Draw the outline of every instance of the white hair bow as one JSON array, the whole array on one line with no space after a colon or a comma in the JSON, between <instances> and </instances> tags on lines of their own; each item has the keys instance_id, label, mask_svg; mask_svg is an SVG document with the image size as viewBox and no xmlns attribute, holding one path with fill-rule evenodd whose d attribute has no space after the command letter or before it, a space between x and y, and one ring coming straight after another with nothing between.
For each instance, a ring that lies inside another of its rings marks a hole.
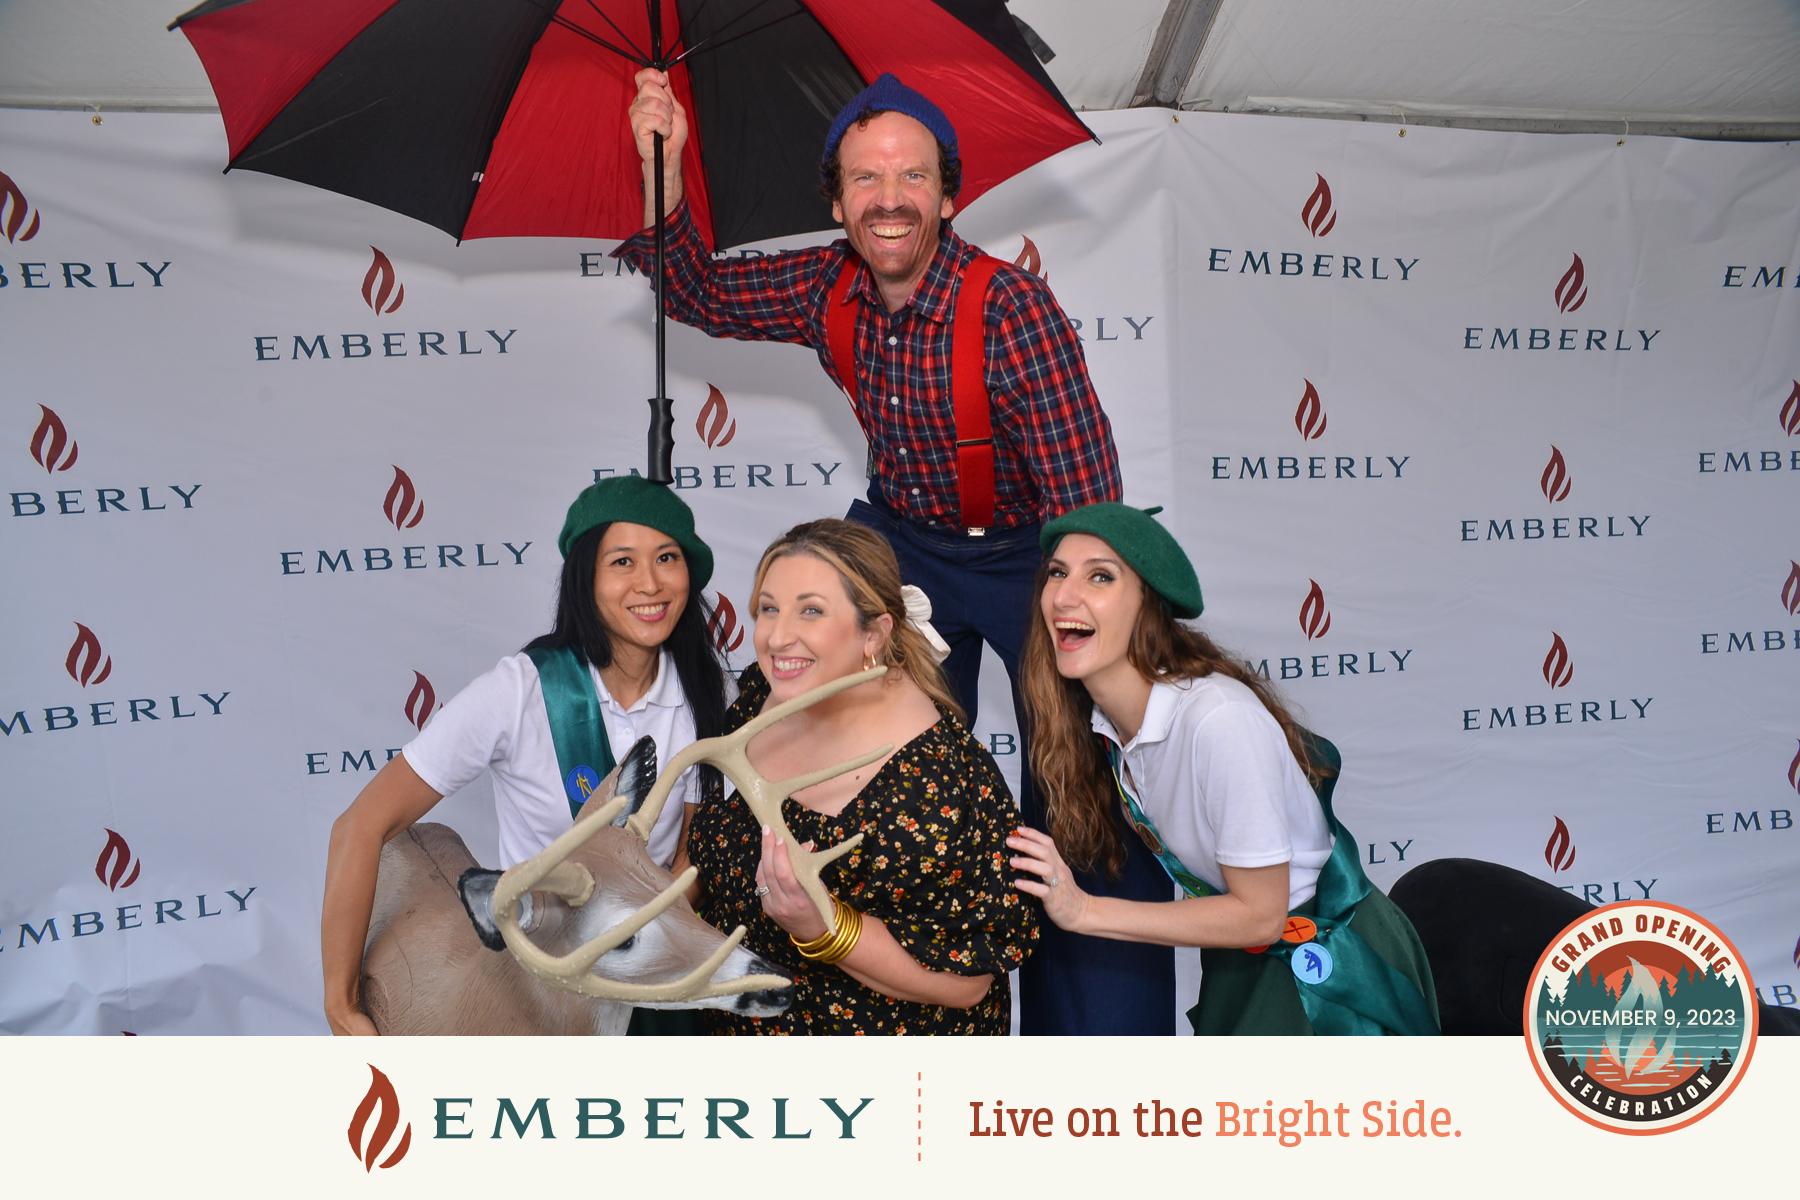
<instances>
[{"instance_id":1,"label":"white hair bow","mask_svg":"<svg viewBox=\"0 0 1800 1200\"><path fill-rule=\"evenodd\" d=\"M934 660L941 663L949 656L950 648L930 623L933 610L931 602L925 592L916 586L908 584L902 586L901 591L907 622L921 634L930 647Z\"/></svg>"}]
</instances>

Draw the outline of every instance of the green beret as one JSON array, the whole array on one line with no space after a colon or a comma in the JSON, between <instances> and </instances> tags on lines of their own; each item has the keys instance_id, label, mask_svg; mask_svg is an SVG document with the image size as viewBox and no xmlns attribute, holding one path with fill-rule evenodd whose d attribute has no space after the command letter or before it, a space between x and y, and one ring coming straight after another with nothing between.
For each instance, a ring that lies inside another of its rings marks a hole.
<instances>
[{"instance_id":1,"label":"green beret","mask_svg":"<svg viewBox=\"0 0 1800 1200\"><path fill-rule=\"evenodd\" d=\"M571 505L558 540L559 549L565 560L573 543L590 530L603 525L623 521L652 528L674 539L687 558L691 591L698 592L710 579L714 566L712 550L695 532L694 513L667 485L650 482L638 475L611 477L586 487Z\"/></svg>"},{"instance_id":2,"label":"green beret","mask_svg":"<svg viewBox=\"0 0 1800 1200\"><path fill-rule=\"evenodd\" d=\"M1161 595L1178 618L1197 618L1203 610L1202 593L1193 565L1171 534L1152 517L1163 509L1159 506L1141 510L1115 502L1102 502L1075 509L1045 524L1040 532L1040 547L1047 556L1065 534L1084 533L1098 538L1110 545L1156 594Z\"/></svg>"}]
</instances>

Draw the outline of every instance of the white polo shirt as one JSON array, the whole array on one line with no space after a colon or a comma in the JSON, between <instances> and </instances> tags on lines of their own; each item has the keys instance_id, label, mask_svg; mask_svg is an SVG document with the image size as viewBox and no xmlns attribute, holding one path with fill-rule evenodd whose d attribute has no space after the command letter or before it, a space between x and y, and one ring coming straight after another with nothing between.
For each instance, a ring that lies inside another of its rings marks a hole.
<instances>
[{"instance_id":1,"label":"white polo shirt","mask_svg":"<svg viewBox=\"0 0 1800 1200\"><path fill-rule=\"evenodd\" d=\"M538 853L574 823L546 714L537 667L525 653L503 657L493 669L475 679L446 704L403 751L408 763L430 788L448 796L491 770L498 823L500 867L509 867ZM695 720L668 650L660 654L656 679L647 693L628 709L621 708L610 695L597 670L588 667L599 698L603 723L615 756L622 758L641 736L654 738L659 766L695 740ZM697 767L686 771L673 789L648 842L652 859L666 865L674 858L684 804L698 803Z\"/></svg>"},{"instance_id":2,"label":"white polo shirt","mask_svg":"<svg viewBox=\"0 0 1800 1200\"><path fill-rule=\"evenodd\" d=\"M1318 876L1332 849L1332 837L1321 805L1287 743L1281 727L1250 689L1234 679L1216 675L1153 685L1140 731L1123 749L1140 807L1155 825L1163 841L1190 871L1223 892L1221 865L1250 868L1289 863L1289 910L1314 896ZM1092 727L1117 745L1121 738L1098 707L1094 709Z\"/></svg>"}]
</instances>

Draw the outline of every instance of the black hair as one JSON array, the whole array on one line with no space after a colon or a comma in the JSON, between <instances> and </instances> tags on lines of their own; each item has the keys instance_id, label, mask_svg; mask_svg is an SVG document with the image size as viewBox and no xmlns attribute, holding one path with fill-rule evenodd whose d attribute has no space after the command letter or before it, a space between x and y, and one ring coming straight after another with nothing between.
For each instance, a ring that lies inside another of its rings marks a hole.
<instances>
[{"instance_id":1,"label":"black hair","mask_svg":"<svg viewBox=\"0 0 1800 1200\"><path fill-rule=\"evenodd\" d=\"M945 197L953 198L959 193L962 183L962 160L948 146L933 135L938 151L940 177ZM820 194L826 201L834 203L838 201L842 192L841 139L839 145L833 148L831 155L821 163L821 181ZM858 128L865 128L871 119L891 110L871 107L859 113L852 123Z\"/></svg>"},{"instance_id":2,"label":"black hair","mask_svg":"<svg viewBox=\"0 0 1800 1200\"><path fill-rule=\"evenodd\" d=\"M572 542L562 568L552 630L528 643L524 651L570 647L595 668L603 670L614 662L612 639L593 602L597 554L609 522L588 531ZM726 708L724 693L724 665L707 631L711 612L702 595L692 589L665 646L670 651L680 683L693 712L697 738L715 737L722 733ZM709 765L701 767L701 795L709 800L722 793L722 779L717 769ZM658 748L666 763L668 749Z\"/></svg>"}]
</instances>

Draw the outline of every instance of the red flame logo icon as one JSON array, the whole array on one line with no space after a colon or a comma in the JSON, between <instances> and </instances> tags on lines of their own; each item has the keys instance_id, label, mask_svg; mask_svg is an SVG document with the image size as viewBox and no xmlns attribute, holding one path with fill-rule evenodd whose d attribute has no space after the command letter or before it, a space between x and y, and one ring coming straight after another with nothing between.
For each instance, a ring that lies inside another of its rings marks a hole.
<instances>
[{"instance_id":1,"label":"red flame logo icon","mask_svg":"<svg viewBox=\"0 0 1800 1200\"><path fill-rule=\"evenodd\" d=\"M739 626L735 607L726 595L722 592L716 593L714 611L708 623L708 635L721 653L730 653L740 648L744 640L744 632Z\"/></svg>"},{"instance_id":2,"label":"red flame logo icon","mask_svg":"<svg viewBox=\"0 0 1800 1200\"><path fill-rule=\"evenodd\" d=\"M29 448L33 459L49 473L69 470L77 462L79 446L71 439L61 418L45 405L40 404L42 416L30 442Z\"/></svg>"},{"instance_id":3,"label":"red flame logo icon","mask_svg":"<svg viewBox=\"0 0 1800 1200\"><path fill-rule=\"evenodd\" d=\"M1544 859L1554 872L1562 872L1572 867L1576 854L1569 829L1561 817L1556 817L1554 828L1545 846Z\"/></svg>"},{"instance_id":4,"label":"red flame logo icon","mask_svg":"<svg viewBox=\"0 0 1800 1200\"><path fill-rule=\"evenodd\" d=\"M1015 265L1033 274L1037 275L1047 283L1047 273L1043 271L1040 251L1033 240L1028 235L1024 235L1022 249L1013 261Z\"/></svg>"},{"instance_id":5,"label":"red flame logo icon","mask_svg":"<svg viewBox=\"0 0 1800 1200\"><path fill-rule=\"evenodd\" d=\"M108 839L95 864L95 876L112 891L131 886L138 880L142 863L134 858L125 839L109 827L106 831Z\"/></svg>"},{"instance_id":6,"label":"red flame logo icon","mask_svg":"<svg viewBox=\"0 0 1800 1200\"><path fill-rule=\"evenodd\" d=\"M1305 386L1303 395L1295 411L1294 424L1303 437L1308 440L1315 440L1321 437L1326 430L1328 419L1323 409L1321 399L1317 390L1310 380L1303 380Z\"/></svg>"},{"instance_id":7,"label":"red flame logo icon","mask_svg":"<svg viewBox=\"0 0 1800 1200\"><path fill-rule=\"evenodd\" d=\"M708 397L701 409L695 423L696 432L710 449L728 445L733 439L737 431L736 421L731 416L728 403L723 393L715 386L708 383Z\"/></svg>"},{"instance_id":8,"label":"red flame logo icon","mask_svg":"<svg viewBox=\"0 0 1800 1200\"><path fill-rule=\"evenodd\" d=\"M1547 500L1553 503L1564 501L1569 495L1571 488L1570 479L1563 453L1553 443L1551 455L1540 477L1540 488Z\"/></svg>"},{"instance_id":9,"label":"red flame logo icon","mask_svg":"<svg viewBox=\"0 0 1800 1200\"><path fill-rule=\"evenodd\" d=\"M1782 588L1781 597L1783 605L1790 614L1800 615L1800 562L1791 561L1791 571Z\"/></svg>"},{"instance_id":10,"label":"red flame logo icon","mask_svg":"<svg viewBox=\"0 0 1800 1200\"><path fill-rule=\"evenodd\" d=\"M1791 763L1787 776L1790 785L1794 787L1796 791L1800 791L1800 749L1797 749L1796 755Z\"/></svg>"},{"instance_id":11,"label":"red flame logo icon","mask_svg":"<svg viewBox=\"0 0 1800 1200\"><path fill-rule=\"evenodd\" d=\"M1556 285L1555 298L1559 311L1566 313L1573 313L1581 307L1587 298L1587 291L1584 284L1585 272L1583 261L1578 253L1572 255L1572 263Z\"/></svg>"},{"instance_id":12,"label":"red flame logo icon","mask_svg":"<svg viewBox=\"0 0 1800 1200\"><path fill-rule=\"evenodd\" d=\"M370 246L373 256L371 265L365 276L361 290L362 297L374 313L381 314L391 314L400 308L404 300L404 285L398 283L396 272L388 256L377 248Z\"/></svg>"},{"instance_id":13,"label":"red flame logo icon","mask_svg":"<svg viewBox=\"0 0 1800 1200\"><path fill-rule=\"evenodd\" d=\"M0 171L0 228L9 243L30 241L40 230L40 214L31 206L21 190L8 175Z\"/></svg>"},{"instance_id":14,"label":"red flame logo icon","mask_svg":"<svg viewBox=\"0 0 1800 1200\"><path fill-rule=\"evenodd\" d=\"M442 707L437 704L435 690L429 680L421 673L415 670L415 682L405 701L404 710L406 717L415 728L422 730L436 708Z\"/></svg>"},{"instance_id":15,"label":"red flame logo icon","mask_svg":"<svg viewBox=\"0 0 1800 1200\"><path fill-rule=\"evenodd\" d=\"M397 530L414 528L420 523L425 509L422 501L418 499L415 487L407 472L394 465L394 479L384 499L383 508L384 514Z\"/></svg>"},{"instance_id":16,"label":"red flame logo icon","mask_svg":"<svg viewBox=\"0 0 1800 1200\"><path fill-rule=\"evenodd\" d=\"M1789 436L1800 435L1800 379L1797 379L1791 392L1780 410L1780 424Z\"/></svg>"},{"instance_id":17,"label":"red flame logo icon","mask_svg":"<svg viewBox=\"0 0 1800 1200\"><path fill-rule=\"evenodd\" d=\"M1299 624L1309 640L1315 640L1324 637L1331 625L1331 615L1325 607L1325 600L1320 585L1315 581L1309 579L1310 589L1299 610Z\"/></svg>"},{"instance_id":18,"label":"red flame logo icon","mask_svg":"<svg viewBox=\"0 0 1800 1200\"><path fill-rule=\"evenodd\" d=\"M83 687L102 684L109 677L112 669L112 659L104 653L97 637L86 625L76 622L78 634L72 643L65 661L65 666L70 677Z\"/></svg>"},{"instance_id":19,"label":"red flame logo icon","mask_svg":"<svg viewBox=\"0 0 1800 1200\"><path fill-rule=\"evenodd\" d=\"M1793 956L1796 967L1800 967L1800 940L1797 940L1795 947Z\"/></svg>"},{"instance_id":20,"label":"red flame logo icon","mask_svg":"<svg viewBox=\"0 0 1800 1200\"><path fill-rule=\"evenodd\" d=\"M1305 203L1301 211L1303 222L1315 237L1323 237L1329 234L1335 225L1337 215L1333 209L1331 189L1324 177L1320 174L1315 188Z\"/></svg>"},{"instance_id":21,"label":"red flame logo icon","mask_svg":"<svg viewBox=\"0 0 1800 1200\"><path fill-rule=\"evenodd\" d=\"M1572 665L1568 649L1562 637L1553 631L1553 641L1542 667L1543 677L1552 689L1559 689L1567 686L1572 680Z\"/></svg>"},{"instance_id":22,"label":"red flame logo icon","mask_svg":"<svg viewBox=\"0 0 1800 1200\"><path fill-rule=\"evenodd\" d=\"M354 1156L365 1165L365 1172L372 1172L398 1126L401 1114L397 1095L389 1077L369 1063L372 1078L369 1088L356 1110L348 1127L348 1139ZM409 1121L405 1127L397 1146L388 1158L378 1164L384 1170L393 1167L402 1160L410 1148L411 1126ZM375 1115L375 1124L365 1147L362 1137L371 1117Z\"/></svg>"}]
</instances>

